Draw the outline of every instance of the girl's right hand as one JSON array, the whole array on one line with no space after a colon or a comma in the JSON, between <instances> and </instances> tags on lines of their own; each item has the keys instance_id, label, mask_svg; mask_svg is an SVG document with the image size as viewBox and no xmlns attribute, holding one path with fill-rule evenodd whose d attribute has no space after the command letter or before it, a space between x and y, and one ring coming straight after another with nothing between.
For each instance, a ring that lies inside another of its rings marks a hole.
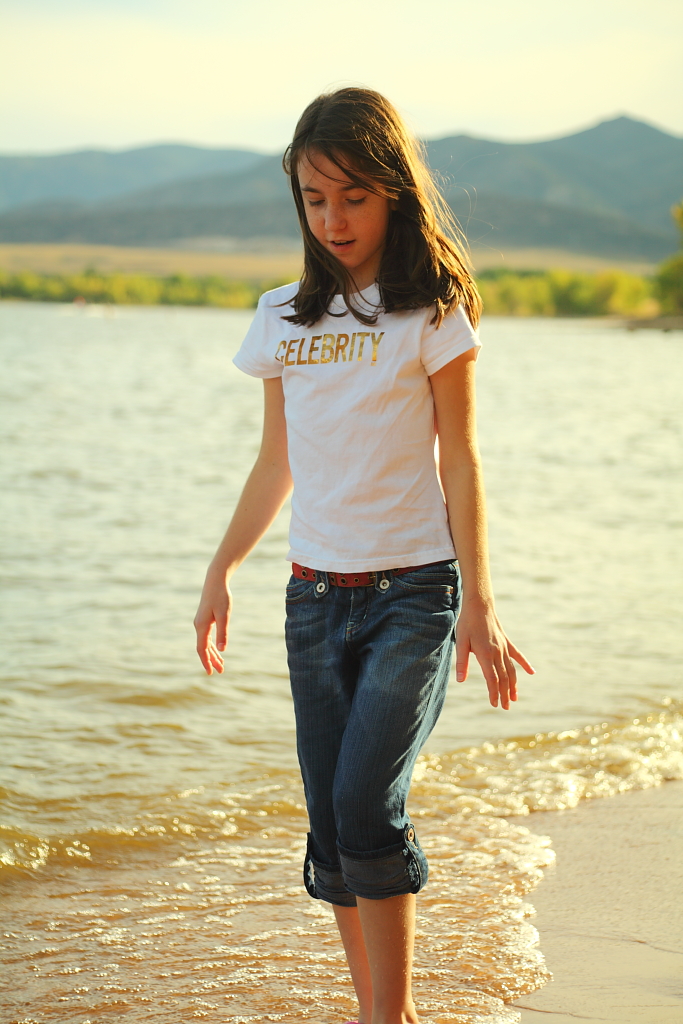
<instances>
[{"instance_id":1,"label":"girl's right hand","mask_svg":"<svg viewBox=\"0 0 683 1024\"><path fill-rule=\"evenodd\" d=\"M287 453L287 437L282 380L278 377L263 380L265 403L263 437L260 452L239 499L229 526L209 566L194 624L197 635L197 652L207 674L212 675L214 670L222 674L224 667L222 653L226 649L228 625L232 602L228 581L275 519L292 489L292 482ZM211 630L216 629L214 642Z\"/></svg>"},{"instance_id":2,"label":"girl's right hand","mask_svg":"<svg viewBox=\"0 0 683 1024\"><path fill-rule=\"evenodd\" d=\"M225 650L227 643L228 624L232 602L232 596L226 581L207 574L194 624L197 636L197 653L207 674L212 676L214 669L221 674L225 668L221 652ZM215 624L215 641L211 634Z\"/></svg>"}]
</instances>

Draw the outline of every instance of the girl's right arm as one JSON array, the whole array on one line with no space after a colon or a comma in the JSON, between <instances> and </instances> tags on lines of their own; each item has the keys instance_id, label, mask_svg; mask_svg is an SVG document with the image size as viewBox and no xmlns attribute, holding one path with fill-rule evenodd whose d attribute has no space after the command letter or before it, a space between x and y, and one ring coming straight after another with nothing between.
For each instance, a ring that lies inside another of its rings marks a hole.
<instances>
[{"instance_id":1,"label":"girl's right arm","mask_svg":"<svg viewBox=\"0 0 683 1024\"><path fill-rule=\"evenodd\" d=\"M292 490L292 481L288 461L284 398L281 377L264 379L264 424L262 441L258 457L243 490L228 528L208 569L194 625L197 633L197 652L207 674L223 671L223 659L220 653L225 650L232 599L229 586L231 576L271 525ZM216 629L215 643L211 636L214 624Z\"/></svg>"}]
</instances>

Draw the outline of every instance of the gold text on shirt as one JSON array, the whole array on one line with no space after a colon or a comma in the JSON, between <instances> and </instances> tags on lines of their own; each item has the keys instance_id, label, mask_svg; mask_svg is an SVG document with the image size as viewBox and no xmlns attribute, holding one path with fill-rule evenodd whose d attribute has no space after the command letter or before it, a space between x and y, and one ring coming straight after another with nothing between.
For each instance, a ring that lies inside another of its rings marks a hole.
<instances>
[{"instance_id":1,"label":"gold text on shirt","mask_svg":"<svg viewBox=\"0 0 683 1024\"><path fill-rule=\"evenodd\" d=\"M384 331L377 335L373 332L354 332L349 340L349 334L341 333L336 336L332 334L314 335L309 338L304 337L280 341L275 354L275 359L286 366L327 364L333 362L350 362L354 360L363 361L366 338L371 338L372 350L371 366L377 363L379 345L384 336Z\"/></svg>"}]
</instances>

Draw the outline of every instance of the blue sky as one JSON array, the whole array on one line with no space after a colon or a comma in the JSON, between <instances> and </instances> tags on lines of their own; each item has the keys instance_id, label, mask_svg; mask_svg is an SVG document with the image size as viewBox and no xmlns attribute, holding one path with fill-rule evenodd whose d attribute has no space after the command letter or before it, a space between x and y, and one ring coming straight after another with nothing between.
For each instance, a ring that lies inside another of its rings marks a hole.
<instances>
[{"instance_id":1,"label":"blue sky","mask_svg":"<svg viewBox=\"0 0 683 1024\"><path fill-rule=\"evenodd\" d=\"M527 140L565 134L624 112L683 135L683 5L677 0L477 0L350 0L341 5L300 0L65 0L0 0L0 152L43 152L92 146L121 147L157 141L180 141L275 151L287 142L299 112L315 94L339 84L363 84L383 91L397 104L419 135L435 137L462 132L499 138Z\"/></svg>"}]
</instances>

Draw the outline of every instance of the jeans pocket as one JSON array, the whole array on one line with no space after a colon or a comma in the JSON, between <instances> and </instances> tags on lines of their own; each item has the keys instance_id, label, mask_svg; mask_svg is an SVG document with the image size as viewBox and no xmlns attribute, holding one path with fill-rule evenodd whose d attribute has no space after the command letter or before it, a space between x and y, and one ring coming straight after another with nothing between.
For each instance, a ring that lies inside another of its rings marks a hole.
<instances>
[{"instance_id":1,"label":"jeans pocket","mask_svg":"<svg viewBox=\"0 0 683 1024\"><path fill-rule=\"evenodd\" d=\"M457 565L453 561L448 561L425 566L394 577L394 583L407 590L420 591L428 590L453 591L457 584L458 572Z\"/></svg>"},{"instance_id":2,"label":"jeans pocket","mask_svg":"<svg viewBox=\"0 0 683 1024\"><path fill-rule=\"evenodd\" d=\"M309 592L312 592L316 581L299 579L292 575L286 589L285 599L287 603L294 603L302 600L307 596Z\"/></svg>"}]
</instances>

